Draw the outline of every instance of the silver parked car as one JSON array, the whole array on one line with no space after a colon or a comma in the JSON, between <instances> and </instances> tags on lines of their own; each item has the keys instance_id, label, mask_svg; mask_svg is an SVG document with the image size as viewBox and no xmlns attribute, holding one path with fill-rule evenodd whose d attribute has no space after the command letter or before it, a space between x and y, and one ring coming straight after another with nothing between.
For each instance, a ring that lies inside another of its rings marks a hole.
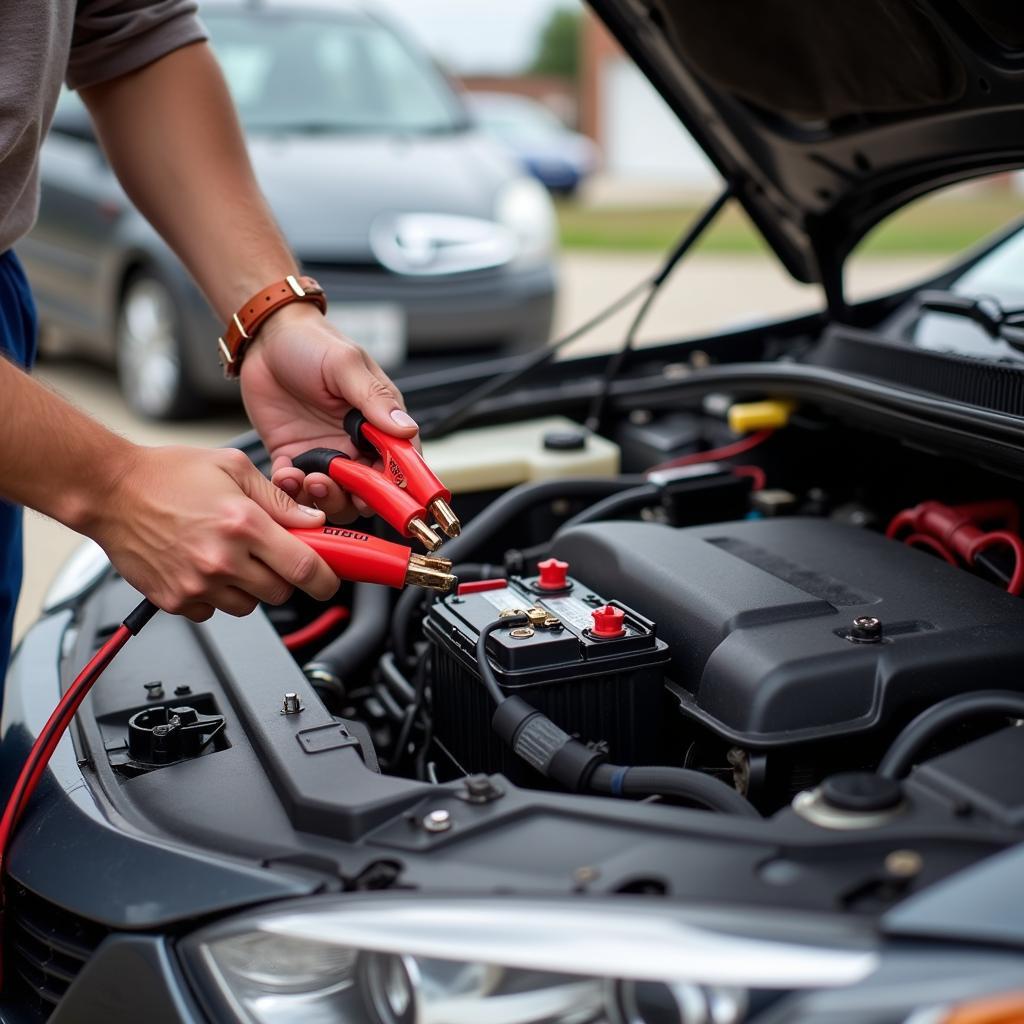
<instances>
[{"instance_id":1,"label":"silver parked car","mask_svg":"<svg viewBox=\"0 0 1024 1024\"><path fill-rule=\"evenodd\" d=\"M331 300L328 316L393 372L411 357L520 351L548 340L555 294L553 210L545 191L494 143L473 127L458 95L431 61L391 26L358 4L322 6L204 6L204 18L245 127L257 176L304 269L318 278ZM138 412L157 419L188 415L236 391L223 379L214 351L222 328L174 255L131 205L105 162L77 96L64 95L42 155L42 204L38 225L19 247L39 303L44 342L116 363L123 395Z\"/></svg>"}]
</instances>

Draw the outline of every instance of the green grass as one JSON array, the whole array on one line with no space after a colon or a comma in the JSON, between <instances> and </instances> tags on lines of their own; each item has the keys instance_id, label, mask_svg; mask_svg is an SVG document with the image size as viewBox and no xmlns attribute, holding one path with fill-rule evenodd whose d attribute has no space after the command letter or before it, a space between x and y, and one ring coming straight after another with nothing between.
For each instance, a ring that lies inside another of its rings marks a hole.
<instances>
[{"instance_id":1,"label":"green grass","mask_svg":"<svg viewBox=\"0 0 1024 1024\"><path fill-rule=\"evenodd\" d=\"M899 255L955 253L971 245L1024 213L1024 196L1001 192L925 199L890 218L866 238L862 253ZM622 251L658 251L668 249L697 211L697 207L625 208L591 208L564 201L557 206L562 245L567 249ZM725 211L700 245L700 252L740 254L762 252L765 246L743 212L733 206Z\"/></svg>"}]
</instances>

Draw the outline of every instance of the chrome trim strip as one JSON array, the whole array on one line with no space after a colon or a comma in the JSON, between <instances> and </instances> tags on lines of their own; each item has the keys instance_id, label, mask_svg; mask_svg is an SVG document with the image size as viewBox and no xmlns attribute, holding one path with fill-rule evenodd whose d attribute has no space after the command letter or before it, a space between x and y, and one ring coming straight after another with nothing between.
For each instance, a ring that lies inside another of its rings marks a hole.
<instances>
[{"instance_id":1,"label":"chrome trim strip","mask_svg":"<svg viewBox=\"0 0 1024 1024\"><path fill-rule=\"evenodd\" d=\"M850 948L821 944L760 938L717 929L698 919L690 921L685 910L608 903L493 899L425 899L373 899L320 903L319 909L285 910L236 919L231 930L257 927L263 932L367 950L458 961L491 963L523 969L613 978L778 989L838 987L855 984L876 971L880 954L869 948Z\"/></svg>"}]
</instances>

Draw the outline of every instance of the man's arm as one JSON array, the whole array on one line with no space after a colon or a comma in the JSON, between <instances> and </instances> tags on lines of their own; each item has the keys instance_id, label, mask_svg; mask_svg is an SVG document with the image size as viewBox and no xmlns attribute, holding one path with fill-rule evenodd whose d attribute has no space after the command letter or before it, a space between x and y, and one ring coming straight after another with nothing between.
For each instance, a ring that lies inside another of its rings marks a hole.
<instances>
[{"instance_id":1,"label":"man's arm","mask_svg":"<svg viewBox=\"0 0 1024 1024\"><path fill-rule=\"evenodd\" d=\"M130 197L186 264L224 323L249 297L271 283L297 271L295 260L274 221L254 178L235 111L219 68L207 44L199 43L182 47L139 70L81 90L109 159ZM344 438L341 422L348 409L356 405L379 427L398 436L413 437L417 429L391 380L367 354L336 332L316 311L303 303L282 308L269 320L247 352L242 367L242 391L249 416L273 455L275 481L301 500L314 500L335 519L353 515L352 506L334 482L322 474L303 475L291 467L291 457L314 446L342 447L354 456L355 450Z\"/></svg>"},{"instance_id":2,"label":"man's arm","mask_svg":"<svg viewBox=\"0 0 1024 1024\"><path fill-rule=\"evenodd\" d=\"M322 513L298 505L268 481L238 451L139 447L111 432L33 380L5 359L0 358L0 389L5 411L0 420L0 496L41 512L98 541L125 579L162 608L202 622L218 608L236 615L249 614L260 600L280 605L296 585L321 601L333 595L339 582L326 564L306 545L279 527L308 527L323 522Z\"/></svg>"}]
</instances>

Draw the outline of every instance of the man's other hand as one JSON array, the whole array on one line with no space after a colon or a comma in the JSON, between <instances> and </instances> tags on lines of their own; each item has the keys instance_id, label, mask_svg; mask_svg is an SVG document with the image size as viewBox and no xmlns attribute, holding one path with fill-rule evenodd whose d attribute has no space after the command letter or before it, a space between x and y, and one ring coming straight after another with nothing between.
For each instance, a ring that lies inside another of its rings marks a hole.
<instances>
[{"instance_id":1,"label":"man's other hand","mask_svg":"<svg viewBox=\"0 0 1024 1024\"><path fill-rule=\"evenodd\" d=\"M265 478L239 450L227 449L211 451L185 447L133 448L91 533L126 580L164 610L203 622L218 609L239 617L251 613L260 601L276 605L288 600L296 586L319 601L332 597L340 584L335 574L313 550L281 527L314 527L324 522L323 513L300 505Z\"/></svg>"}]
</instances>

